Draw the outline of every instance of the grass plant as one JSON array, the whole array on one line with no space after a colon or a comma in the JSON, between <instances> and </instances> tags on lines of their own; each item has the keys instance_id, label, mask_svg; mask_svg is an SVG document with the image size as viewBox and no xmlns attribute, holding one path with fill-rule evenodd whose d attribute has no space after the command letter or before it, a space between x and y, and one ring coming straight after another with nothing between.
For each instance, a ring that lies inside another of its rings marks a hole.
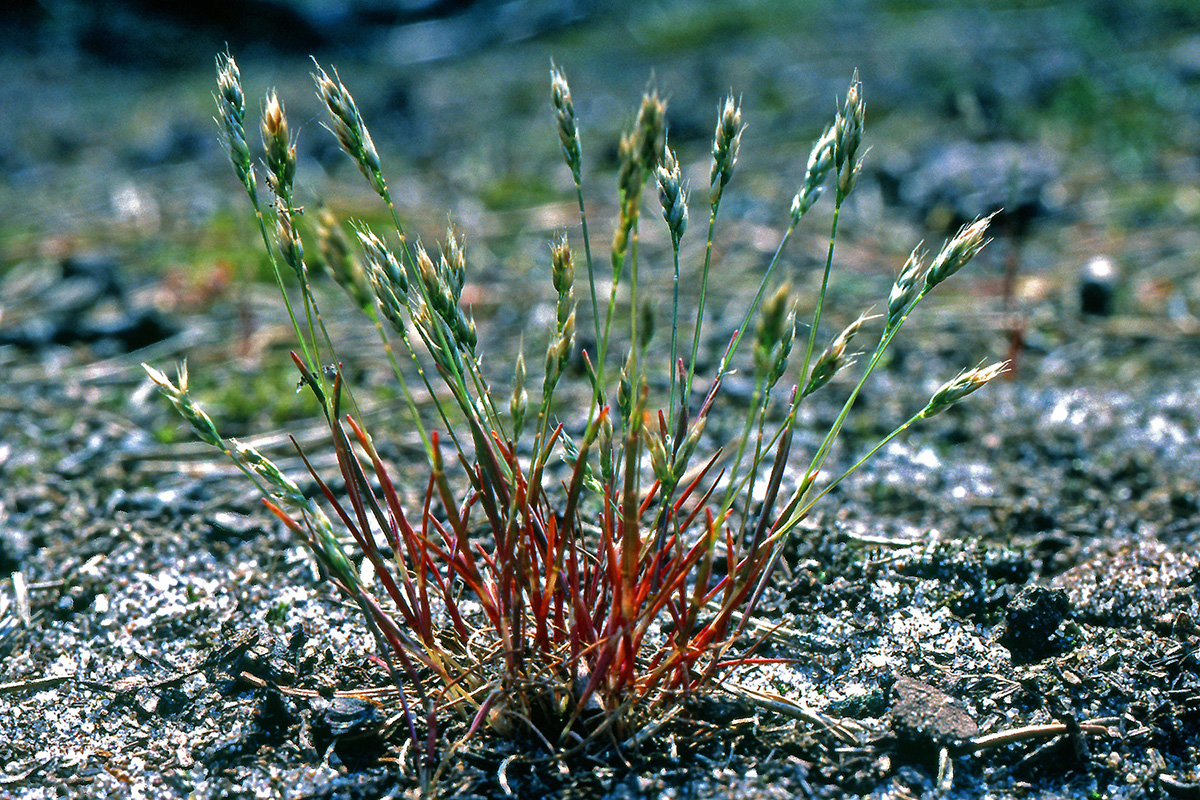
<instances>
[{"instance_id":1,"label":"grass plant","mask_svg":"<svg viewBox=\"0 0 1200 800\"><path fill-rule=\"evenodd\" d=\"M423 771L448 753L438 726L458 717L464 739L480 729L530 736L551 754L634 745L753 654L755 642L746 629L787 540L817 501L850 473L826 474L825 461L861 389L920 299L968 263L985 243L986 218L966 226L931 259L917 248L902 268L880 315L862 314L820 351L818 344L840 213L861 172L864 108L857 74L834 121L814 143L777 249L714 370L703 375L698 367L720 203L735 170L743 129L741 104L731 95L719 105L707 192L689 188L667 139L665 102L649 91L619 144L618 213L605 269L589 228L579 127L566 77L556 65L551 70L551 110L578 204L584 268L565 234L552 243L548 261L556 308L538 388L519 354L507 388L490 385L471 312L461 303L467 268L464 247L451 231L436 254L408 238L365 121L337 73L315 66L315 88L328 113L327 126L387 208L393 227L385 233L320 214L305 236L293 197L295 157L283 105L272 92L263 104L261 168L250 156L242 81L232 56L218 56L218 122L236 175L247 193L299 344L292 361L325 415L339 468L335 477L321 475L303 452L309 475L290 478L258 450L223 435L189 394L186 365L174 380L149 365L146 372L204 440L222 451L259 487L270 510L310 548L328 579L361 610L396 685L403 718ZM423 442L427 472L422 487L399 487L358 416L312 288L309 264L321 264L377 329L408 411L394 424L415 428ZM666 364L652 356L638 270L644 267L639 241L648 184L656 189L671 248L670 344ZM834 206L824 269L809 323L797 325L797 303L777 272L784 246L829 184ZM823 442L813 453L794 453L793 436L802 402L857 360L850 346L880 319L883 325ZM597 345L583 354L591 401L585 423L572 430L556 420L557 399L583 316ZM704 436L727 376L744 363L753 373L754 393L734 441L711 443ZM697 309L687 314L679 305L680 247L696 197L707 218ZM912 417L862 457L866 458L916 422L939 412L998 375L1003 364L967 370L950 380ZM408 388L413 379L424 385L433 404L422 408ZM274 200L266 204L258 191L261 170Z\"/></svg>"}]
</instances>

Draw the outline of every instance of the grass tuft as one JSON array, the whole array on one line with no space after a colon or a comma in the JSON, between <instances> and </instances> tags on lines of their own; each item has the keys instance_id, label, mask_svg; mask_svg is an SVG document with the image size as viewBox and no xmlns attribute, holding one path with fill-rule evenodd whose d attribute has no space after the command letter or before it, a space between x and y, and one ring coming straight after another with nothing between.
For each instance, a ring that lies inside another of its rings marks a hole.
<instances>
[{"instance_id":1,"label":"grass tuft","mask_svg":"<svg viewBox=\"0 0 1200 800\"><path fill-rule=\"evenodd\" d=\"M258 198L244 132L244 97L236 64L228 54L218 57L218 116L234 170L246 190L281 289L299 283L302 313L287 305L300 349L292 360L329 424L338 474L322 476L297 445L317 493L309 497L265 455L222 434L189 396L185 366L175 383L149 365L146 372L204 440L226 453L259 488L269 509L310 548L330 582L361 609L397 688L401 710L423 780L455 748L437 734L448 718L459 718L469 735L484 727L506 735L524 734L554 755L634 744L750 658L758 642L744 635L788 537L817 501L886 443L916 422L939 413L1000 374L1002 363L965 371L939 389L926 405L841 474L826 474L825 460L865 382L919 300L970 262L984 245L989 216L962 228L927 266L918 247L901 270L889 295L883 326L835 421L813 454L793 451L800 403L856 363L849 346L879 317L862 314L817 354L815 345L836 245L838 216L861 171L864 109L857 73L835 118L813 145L777 250L713 373L698 375L698 354L721 195L732 178L744 127L740 105L731 95L720 105L712 146L707 234L694 317L679 307L680 242L687 227L689 192L666 138L666 105L654 90L644 95L630 131L622 137L607 306L593 258L583 191L579 129L566 76L552 65L550 104L566 167L574 179L581 217L588 306L596 346L583 353L591 401L586 422L574 431L555 421L556 397L576 343L576 252L564 234L551 244L548 274L557 299L538 399L530 397L524 353L515 357L511 387L495 391L484 374L476 325L461 296L469 264L453 231L438 250L409 242L391 198L377 152L350 91L317 64L314 78L332 133L391 212L394 230L379 234L356 222L357 254L335 218L321 211L313 230L315 261L341 285L378 330L408 410L395 424L415 427L425 446L426 478L419 486L399 487L357 414L342 370L321 365L337 358L310 287L301 218L290 197L296 162L282 102L268 94L262 121L265 172L276 202L264 207ZM654 177L672 247L674 281L669 362L657 364L649 354L651 306L638 296L638 233L644 186ZM798 305L787 282L772 289L782 250L831 177L836 190L826 263L804 347L795 347ZM713 444L704 435L727 376L748 360L756 385L738 437ZM432 410L417 404L405 381L415 373L433 398ZM691 353L680 355L678 333L691 327ZM738 356L744 332L753 329L750 355ZM629 302L617 304L617 286L628 283ZM792 387L779 398L776 388L785 377ZM767 414L772 403L785 407L783 416ZM492 398L509 399L503 415Z\"/></svg>"}]
</instances>

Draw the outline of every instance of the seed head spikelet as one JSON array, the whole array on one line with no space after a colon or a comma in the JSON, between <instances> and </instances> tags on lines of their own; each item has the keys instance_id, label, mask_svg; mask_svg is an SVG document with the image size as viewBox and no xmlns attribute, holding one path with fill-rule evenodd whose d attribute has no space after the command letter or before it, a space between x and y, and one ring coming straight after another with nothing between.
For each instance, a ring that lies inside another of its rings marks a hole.
<instances>
[{"instance_id":1,"label":"seed head spikelet","mask_svg":"<svg viewBox=\"0 0 1200 800\"><path fill-rule=\"evenodd\" d=\"M842 110L837 117L834 126L834 161L837 171L837 189L839 198L844 199L854 187L862 166L861 158L858 154L861 142L865 116L865 109L861 94L861 83L855 70Z\"/></svg>"},{"instance_id":2,"label":"seed head spikelet","mask_svg":"<svg viewBox=\"0 0 1200 800\"><path fill-rule=\"evenodd\" d=\"M452 229L447 228L446 243L443 249L443 260L446 279L455 303L460 301L465 282L466 272L466 266L464 250L461 242Z\"/></svg>"},{"instance_id":3,"label":"seed head spikelet","mask_svg":"<svg viewBox=\"0 0 1200 800\"><path fill-rule=\"evenodd\" d=\"M528 405L528 393L525 387L526 375L526 366L522 347L518 352L514 370L512 395L510 399L510 412L512 419L514 441L519 440L524 428L524 423Z\"/></svg>"},{"instance_id":4,"label":"seed head spikelet","mask_svg":"<svg viewBox=\"0 0 1200 800\"><path fill-rule=\"evenodd\" d=\"M406 332L406 325L404 315L408 312L407 301L396 294L391 283L386 278L380 270L373 270L370 275L371 286L379 305L380 310L396 332L404 336Z\"/></svg>"},{"instance_id":5,"label":"seed head spikelet","mask_svg":"<svg viewBox=\"0 0 1200 800\"><path fill-rule=\"evenodd\" d=\"M621 202L619 219L614 235L612 258L615 273L624 262L630 234L638 218L645 182L658 163L665 142L665 104L654 90L644 94L632 129L621 138L619 149L619 162L618 184Z\"/></svg>"},{"instance_id":6,"label":"seed head spikelet","mask_svg":"<svg viewBox=\"0 0 1200 800\"><path fill-rule=\"evenodd\" d=\"M969 262L990 240L984 237L990 222L996 212L964 226L946 244L930 265L925 277L925 290L927 291L954 274Z\"/></svg>"},{"instance_id":7,"label":"seed head spikelet","mask_svg":"<svg viewBox=\"0 0 1200 800\"><path fill-rule=\"evenodd\" d=\"M918 416L921 418L928 418L940 413L1006 371L1009 362L1005 361L964 371L938 389Z\"/></svg>"},{"instance_id":8,"label":"seed head spikelet","mask_svg":"<svg viewBox=\"0 0 1200 800\"><path fill-rule=\"evenodd\" d=\"M545 365L545 375L543 383L543 396L549 396L556 384L570 358L574 343L575 325L575 314L573 310L558 329L555 335L548 344Z\"/></svg>"},{"instance_id":9,"label":"seed head spikelet","mask_svg":"<svg viewBox=\"0 0 1200 800\"><path fill-rule=\"evenodd\" d=\"M712 152L713 158L710 173L710 201L713 206L718 204L724 189L731 177L733 168L736 162L741 137L744 127L742 123L740 104L729 94L720 109L713 141Z\"/></svg>"},{"instance_id":10,"label":"seed head spikelet","mask_svg":"<svg viewBox=\"0 0 1200 800\"><path fill-rule=\"evenodd\" d=\"M793 307L785 318L783 335L773 349L774 357L766 378L767 389L773 388L785 372L795 338L795 312Z\"/></svg>"},{"instance_id":11,"label":"seed head spikelet","mask_svg":"<svg viewBox=\"0 0 1200 800\"><path fill-rule=\"evenodd\" d=\"M186 360L177 367L177 382L173 384L164 373L144 363L141 365L150 378L158 387L160 392L169 400L176 410L194 429L202 441L223 451L227 450L224 442L211 418L191 400L188 389L188 373Z\"/></svg>"},{"instance_id":12,"label":"seed head spikelet","mask_svg":"<svg viewBox=\"0 0 1200 800\"><path fill-rule=\"evenodd\" d=\"M790 284L784 283L770 296L763 301L756 333L754 352L756 371L764 375L774 364L776 355L775 351L785 337L785 323L789 309Z\"/></svg>"},{"instance_id":13,"label":"seed head spikelet","mask_svg":"<svg viewBox=\"0 0 1200 800\"><path fill-rule=\"evenodd\" d=\"M658 184L660 202L663 209L663 214L671 234L674 245L678 245L686 229L688 220L687 191L682 184L681 171L674 151L665 146L662 159L655 172Z\"/></svg>"},{"instance_id":14,"label":"seed head spikelet","mask_svg":"<svg viewBox=\"0 0 1200 800\"><path fill-rule=\"evenodd\" d=\"M922 245L918 244L911 253L896 279L889 294L887 328L892 329L901 321L920 291L920 282L925 272L926 266L924 262L925 256Z\"/></svg>"},{"instance_id":15,"label":"seed head spikelet","mask_svg":"<svg viewBox=\"0 0 1200 800\"><path fill-rule=\"evenodd\" d=\"M404 302L408 303L409 283L407 272L384 242L365 225L360 225L356 233L371 271L378 271L394 293Z\"/></svg>"},{"instance_id":16,"label":"seed head spikelet","mask_svg":"<svg viewBox=\"0 0 1200 800\"><path fill-rule=\"evenodd\" d=\"M216 60L218 91L214 98L218 107L218 123L222 131L222 141L238 178L252 196L255 194L254 173L244 127L245 113L245 96L242 89L240 72L234 59L228 52L217 56Z\"/></svg>"},{"instance_id":17,"label":"seed head spikelet","mask_svg":"<svg viewBox=\"0 0 1200 800\"><path fill-rule=\"evenodd\" d=\"M581 182L581 147L574 108L568 83L561 69L552 62L551 70L552 103L555 110L556 129L559 137L565 162L571 171L576 185Z\"/></svg>"},{"instance_id":18,"label":"seed head spikelet","mask_svg":"<svg viewBox=\"0 0 1200 800\"><path fill-rule=\"evenodd\" d=\"M650 426L642 428L642 440L650 459L652 473L663 486L663 491L669 493L674 487L675 482L671 470L666 445L661 434Z\"/></svg>"},{"instance_id":19,"label":"seed head spikelet","mask_svg":"<svg viewBox=\"0 0 1200 800\"><path fill-rule=\"evenodd\" d=\"M560 331L568 317L574 310L574 296L573 291L575 268L571 249L565 235L551 247L552 267L552 283L557 293L556 318Z\"/></svg>"},{"instance_id":20,"label":"seed head spikelet","mask_svg":"<svg viewBox=\"0 0 1200 800\"><path fill-rule=\"evenodd\" d=\"M434 308L443 318L447 318L451 307L451 300L447 288L442 281L440 275L426 249L422 244L418 243L416 247L415 258L418 274L422 281L428 296Z\"/></svg>"},{"instance_id":21,"label":"seed head spikelet","mask_svg":"<svg viewBox=\"0 0 1200 800\"><path fill-rule=\"evenodd\" d=\"M655 89L644 95L635 123L639 148L638 160L644 177L650 175L659 163L665 146L665 117L666 105Z\"/></svg>"},{"instance_id":22,"label":"seed head spikelet","mask_svg":"<svg viewBox=\"0 0 1200 800\"><path fill-rule=\"evenodd\" d=\"M813 146L807 164L804 183L793 199L791 207L791 225L796 225L804 214L811 208L824 192L824 180L834 165L835 135L835 126L831 124Z\"/></svg>"},{"instance_id":23,"label":"seed head spikelet","mask_svg":"<svg viewBox=\"0 0 1200 800\"><path fill-rule=\"evenodd\" d=\"M318 264L328 272L330 276L351 298L363 310L371 308L373 304L371 280L361 261L352 253L349 239L333 213L327 208L322 208L318 213L314 228L317 238Z\"/></svg>"},{"instance_id":24,"label":"seed head spikelet","mask_svg":"<svg viewBox=\"0 0 1200 800\"><path fill-rule=\"evenodd\" d=\"M296 153L294 145L289 141L288 128L282 104L274 90L267 93L262 119L262 133L268 184L283 205L290 205L296 166Z\"/></svg>"},{"instance_id":25,"label":"seed head spikelet","mask_svg":"<svg viewBox=\"0 0 1200 800\"><path fill-rule=\"evenodd\" d=\"M302 240L294 224L291 211L285 206L280 206L277 211L276 226L276 238L282 259L303 280L304 265Z\"/></svg>"},{"instance_id":26,"label":"seed head spikelet","mask_svg":"<svg viewBox=\"0 0 1200 800\"><path fill-rule=\"evenodd\" d=\"M615 276L623 263L628 246L629 235L636 220L640 206L641 188L637 157L638 153L637 141L633 132L622 135L618 147L618 156L620 164L618 174L618 184L620 195L620 208L619 217L614 233L614 239L612 247L612 260Z\"/></svg>"},{"instance_id":27,"label":"seed head spikelet","mask_svg":"<svg viewBox=\"0 0 1200 800\"><path fill-rule=\"evenodd\" d=\"M383 180L381 165L376 149L351 94L341 82L335 69L333 79L313 60L317 71L313 76L318 95L326 107L330 121L329 128L334 134L345 151L358 165L361 171L381 197L386 195L386 185Z\"/></svg>"},{"instance_id":28,"label":"seed head spikelet","mask_svg":"<svg viewBox=\"0 0 1200 800\"><path fill-rule=\"evenodd\" d=\"M864 323L873 318L864 313L840 332L818 358L813 367L803 393L804 397L811 394L829 382L835 374L852 363L846 352L849 345Z\"/></svg>"}]
</instances>

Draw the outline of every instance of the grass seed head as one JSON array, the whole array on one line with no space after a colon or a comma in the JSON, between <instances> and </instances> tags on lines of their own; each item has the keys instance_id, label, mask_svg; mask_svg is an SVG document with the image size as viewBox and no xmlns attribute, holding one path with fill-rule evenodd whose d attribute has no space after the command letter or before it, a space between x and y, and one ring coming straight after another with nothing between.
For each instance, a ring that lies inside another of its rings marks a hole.
<instances>
[{"instance_id":1,"label":"grass seed head","mask_svg":"<svg viewBox=\"0 0 1200 800\"><path fill-rule=\"evenodd\" d=\"M143 368L151 379L176 410L194 429L202 441L223 451L227 448L211 418L198 406L192 401L188 389L188 373L186 360L177 367L177 383L172 383L164 373L142 362Z\"/></svg>"},{"instance_id":2,"label":"grass seed head","mask_svg":"<svg viewBox=\"0 0 1200 800\"><path fill-rule=\"evenodd\" d=\"M686 229L688 220L687 191L682 185L681 172L675 153L668 147L664 147L662 160L655 171L659 189L659 196L664 216L671 234L674 246L678 245Z\"/></svg>"},{"instance_id":3,"label":"grass seed head","mask_svg":"<svg viewBox=\"0 0 1200 800\"><path fill-rule=\"evenodd\" d=\"M710 174L710 201L712 205L717 205L723 192L731 177L733 168L736 162L741 136L744 129L742 122L740 104L735 101L732 95L727 95L719 112L712 148L713 159Z\"/></svg>"},{"instance_id":4,"label":"grass seed head","mask_svg":"<svg viewBox=\"0 0 1200 800\"><path fill-rule=\"evenodd\" d=\"M890 292L888 300L888 313L887 328L890 329L899 323L917 296L919 291L918 284L926 269L924 261L925 255L921 244L918 244L911 253L898 275Z\"/></svg>"},{"instance_id":5,"label":"grass seed head","mask_svg":"<svg viewBox=\"0 0 1200 800\"><path fill-rule=\"evenodd\" d=\"M373 304L371 281L361 261L352 253L349 240L333 213L327 208L323 208L318 212L315 228L320 266L326 270L330 276L351 298L361 309L370 309Z\"/></svg>"},{"instance_id":6,"label":"grass seed head","mask_svg":"<svg viewBox=\"0 0 1200 800\"><path fill-rule=\"evenodd\" d=\"M552 104L555 110L556 127L560 141L565 162L571 171L575 182L578 186L581 180L581 148L574 107L572 102L570 90L565 76L560 68L552 62L551 71Z\"/></svg>"},{"instance_id":7,"label":"grass seed head","mask_svg":"<svg viewBox=\"0 0 1200 800\"><path fill-rule=\"evenodd\" d=\"M669 493L674 486L675 482L672 474L670 462L668 458L666 446L660 433L652 428L652 425L642 428L642 437L643 443L649 455L652 471L656 479L662 483L664 492Z\"/></svg>"},{"instance_id":8,"label":"grass seed head","mask_svg":"<svg viewBox=\"0 0 1200 800\"><path fill-rule=\"evenodd\" d=\"M790 283L785 283L763 302L756 334L754 354L756 369L764 375L774 364L776 347L781 343L785 335L785 321L788 316Z\"/></svg>"},{"instance_id":9,"label":"grass seed head","mask_svg":"<svg viewBox=\"0 0 1200 800\"><path fill-rule=\"evenodd\" d=\"M446 280L450 285L452 295L456 303L460 300L465 281L466 271L465 256L461 241L454 233L452 229L448 227L446 237L446 244L443 249L443 261L445 265Z\"/></svg>"},{"instance_id":10,"label":"grass seed head","mask_svg":"<svg viewBox=\"0 0 1200 800\"><path fill-rule=\"evenodd\" d=\"M386 186L383 179L380 160L372 139L350 93L341 82L335 69L333 79L314 61L317 71L313 76L318 95L326 107L330 122L329 127L345 151L358 165L360 170L380 196L386 196Z\"/></svg>"},{"instance_id":11,"label":"grass seed head","mask_svg":"<svg viewBox=\"0 0 1200 800\"><path fill-rule=\"evenodd\" d=\"M572 296L575 272L572 253L567 239L564 234L560 239L551 246L552 264L552 283L557 293L561 297L568 297Z\"/></svg>"},{"instance_id":12,"label":"grass seed head","mask_svg":"<svg viewBox=\"0 0 1200 800\"><path fill-rule=\"evenodd\" d=\"M928 418L940 413L1006 371L1009 362L1005 361L964 371L938 389L924 408L919 414L920 418Z\"/></svg>"},{"instance_id":13,"label":"grass seed head","mask_svg":"<svg viewBox=\"0 0 1200 800\"><path fill-rule=\"evenodd\" d=\"M432 260L424 246L418 242L415 257L418 273L424 285L429 298L435 309L444 316L449 308L449 295Z\"/></svg>"},{"instance_id":14,"label":"grass seed head","mask_svg":"<svg viewBox=\"0 0 1200 800\"><path fill-rule=\"evenodd\" d=\"M638 146L638 161L644 176L651 174L660 162L665 145L666 130L665 125L665 114L666 104L659 96L656 89L644 94L635 123L635 127Z\"/></svg>"},{"instance_id":15,"label":"grass seed head","mask_svg":"<svg viewBox=\"0 0 1200 800\"><path fill-rule=\"evenodd\" d=\"M784 374L791 352L795 336L795 314L794 309L789 311L785 320L783 336L773 349L773 356L771 365L767 373L767 387L772 388Z\"/></svg>"},{"instance_id":16,"label":"grass seed head","mask_svg":"<svg viewBox=\"0 0 1200 800\"><path fill-rule=\"evenodd\" d=\"M832 123L812 147L807 165L804 183L793 199L791 207L791 224L796 225L800 219L816 202L824 192L823 182L834 164L835 136L835 127Z\"/></svg>"},{"instance_id":17,"label":"grass seed head","mask_svg":"<svg viewBox=\"0 0 1200 800\"><path fill-rule=\"evenodd\" d=\"M239 180L251 195L255 194L254 173L244 127L245 111L245 97L241 84L240 72L234 59L228 52L216 57L218 92L215 98L218 108L218 123L222 132L222 141Z\"/></svg>"},{"instance_id":18,"label":"grass seed head","mask_svg":"<svg viewBox=\"0 0 1200 800\"><path fill-rule=\"evenodd\" d=\"M406 332L406 325L403 314L408 310L406 300L399 297L393 290L392 286L379 271L373 271L370 276L371 285L382 313L392 326L395 331L403 336Z\"/></svg>"},{"instance_id":19,"label":"grass seed head","mask_svg":"<svg viewBox=\"0 0 1200 800\"><path fill-rule=\"evenodd\" d=\"M574 298L573 289L575 273L574 263L571 249L565 235L551 247L552 263L552 282L557 294L556 313L557 324L560 332L568 317L574 310Z\"/></svg>"},{"instance_id":20,"label":"grass seed head","mask_svg":"<svg viewBox=\"0 0 1200 800\"><path fill-rule=\"evenodd\" d=\"M268 185L284 205L290 204L296 167L296 151L294 145L289 141L288 128L283 106L274 90L267 93L262 119L262 136L264 146Z\"/></svg>"},{"instance_id":21,"label":"grass seed head","mask_svg":"<svg viewBox=\"0 0 1200 800\"><path fill-rule=\"evenodd\" d=\"M523 430L528 404L528 393L525 388L526 372L526 366L522 347L519 351L514 368L513 389L510 401L510 412L512 419L514 440L519 440Z\"/></svg>"},{"instance_id":22,"label":"grass seed head","mask_svg":"<svg viewBox=\"0 0 1200 800\"><path fill-rule=\"evenodd\" d=\"M573 310L548 344L545 365L545 374L543 386L543 396L549 396L569 361L574 343L575 327L575 314Z\"/></svg>"},{"instance_id":23,"label":"grass seed head","mask_svg":"<svg viewBox=\"0 0 1200 800\"><path fill-rule=\"evenodd\" d=\"M301 238L293 223L291 211L285 206L281 206L277 209L276 226L276 238L282 259L288 264L299 277L303 280L304 265L303 260L303 246Z\"/></svg>"},{"instance_id":24,"label":"grass seed head","mask_svg":"<svg viewBox=\"0 0 1200 800\"><path fill-rule=\"evenodd\" d=\"M640 169L636 132L630 132L622 135L618 147L619 161L618 184L620 196L620 205L619 218L615 229L612 250L612 263L615 270L623 263L628 246L629 237L639 213L645 176Z\"/></svg>"},{"instance_id":25,"label":"grass seed head","mask_svg":"<svg viewBox=\"0 0 1200 800\"><path fill-rule=\"evenodd\" d=\"M840 332L818 358L813 367L802 396L806 396L816 391L829 382L836 373L853 363L852 357L847 356L846 352L849 345L864 323L873 318L864 313Z\"/></svg>"},{"instance_id":26,"label":"grass seed head","mask_svg":"<svg viewBox=\"0 0 1200 800\"><path fill-rule=\"evenodd\" d=\"M994 211L990 216L977 219L973 222L964 226L949 240L931 264L925 275L925 290L931 289L957 272L971 260L990 240L985 238L985 234L992 218L996 215Z\"/></svg>"},{"instance_id":27,"label":"grass seed head","mask_svg":"<svg viewBox=\"0 0 1200 800\"><path fill-rule=\"evenodd\" d=\"M381 278L398 298L408 303L409 282L406 270L383 241L364 225L356 230L359 241L372 272L379 272Z\"/></svg>"},{"instance_id":28,"label":"grass seed head","mask_svg":"<svg viewBox=\"0 0 1200 800\"><path fill-rule=\"evenodd\" d=\"M837 169L837 189L839 198L845 198L853 188L860 172L862 164L858 152L861 142L865 116L865 108L861 95L861 83L855 70L845 100L844 105L835 122L834 162Z\"/></svg>"}]
</instances>

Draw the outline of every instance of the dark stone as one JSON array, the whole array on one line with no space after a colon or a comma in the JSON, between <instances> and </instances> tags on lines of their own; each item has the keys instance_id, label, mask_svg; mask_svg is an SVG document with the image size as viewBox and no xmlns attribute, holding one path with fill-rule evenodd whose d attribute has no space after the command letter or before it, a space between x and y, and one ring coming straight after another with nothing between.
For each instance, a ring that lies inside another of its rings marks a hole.
<instances>
[{"instance_id":1,"label":"dark stone","mask_svg":"<svg viewBox=\"0 0 1200 800\"><path fill-rule=\"evenodd\" d=\"M251 517L227 511L219 511L209 517L209 535L211 539L233 543L241 543L253 540L264 533L263 527Z\"/></svg>"},{"instance_id":2,"label":"dark stone","mask_svg":"<svg viewBox=\"0 0 1200 800\"><path fill-rule=\"evenodd\" d=\"M1082 315L1110 317L1114 309L1114 296L1118 273L1112 261L1104 257L1098 257L1089 261L1082 270L1079 283L1079 307Z\"/></svg>"},{"instance_id":3,"label":"dark stone","mask_svg":"<svg viewBox=\"0 0 1200 800\"><path fill-rule=\"evenodd\" d=\"M121 274L122 270L120 262L110 255L100 252L69 255L61 263L61 278L64 282L75 281L88 284L87 298L79 304L78 310L85 310L103 299L115 299L123 308L127 306L127 293Z\"/></svg>"},{"instance_id":4,"label":"dark stone","mask_svg":"<svg viewBox=\"0 0 1200 800\"><path fill-rule=\"evenodd\" d=\"M1022 236L1034 221L1044 218L1056 210L1047 190L1060 173L1055 155L1045 149L1013 141L977 143L963 141L937 145L920 154L900 153L892 156L877 169L876 177L887 201L914 211L926 224L949 233L976 218L999 211L992 227Z\"/></svg>"},{"instance_id":5,"label":"dark stone","mask_svg":"<svg viewBox=\"0 0 1200 800\"><path fill-rule=\"evenodd\" d=\"M1070 602L1065 590L1031 585L1024 588L1012 601L1006 610L1006 621L998 641L1010 651L1014 663L1033 663L1069 649L1070 640L1058 632L1060 625L1070 614Z\"/></svg>"},{"instance_id":6,"label":"dark stone","mask_svg":"<svg viewBox=\"0 0 1200 800\"><path fill-rule=\"evenodd\" d=\"M922 756L935 756L940 748L962 744L978 734L978 727L962 702L932 686L912 678L899 677L893 687L893 703L891 711L892 728L902 747Z\"/></svg>"}]
</instances>

